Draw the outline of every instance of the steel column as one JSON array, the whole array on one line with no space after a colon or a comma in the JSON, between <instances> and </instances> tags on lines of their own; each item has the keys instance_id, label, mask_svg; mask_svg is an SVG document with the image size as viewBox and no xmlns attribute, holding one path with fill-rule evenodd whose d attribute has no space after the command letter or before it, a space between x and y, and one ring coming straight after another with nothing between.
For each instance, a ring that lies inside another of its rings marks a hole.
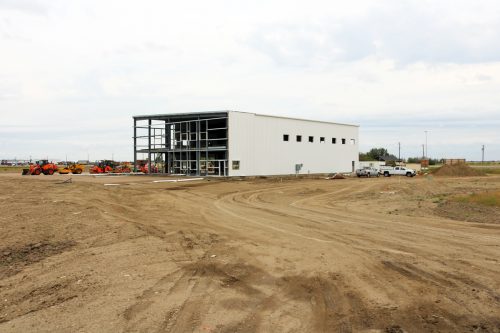
<instances>
[{"instance_id":1,"label":"steel column","mask_svg":"<svg viewBox=\"0 0 500 333\"><path fill-rule=\"evenodd\" d=\"M134 160L134 164L133 168L134 172L137 172L137 121L134 117L133 141L133 150Z\"/></svg>"},{"instance_id":2,"label":"steel column","mask_svg":"<svg viewBox=\"0 0 500 333\"><path fill-rule=\"evenodd\" d=\"M151 174L151 130L152 120L150 119L148 119L148 173Z\"/></svg>"}]
</instances>

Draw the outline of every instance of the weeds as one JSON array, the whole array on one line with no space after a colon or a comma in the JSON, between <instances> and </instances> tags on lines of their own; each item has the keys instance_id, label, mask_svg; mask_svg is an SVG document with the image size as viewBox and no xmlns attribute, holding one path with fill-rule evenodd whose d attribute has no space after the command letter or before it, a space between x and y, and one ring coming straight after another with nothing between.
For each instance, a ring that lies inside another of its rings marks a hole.
<instances>
[{"instance_id":1,"label":"weeds","mask_svg":"<svg viewBox=\"0 0 500 333\"><path fill-rule=\"evenodd\" d=\"M470 195L457 197L454 200L458 202L473 203L488 206L493 206L500 207L500 191L496 191L493 192L474 193Z\"/></svg>"}]
</instances>

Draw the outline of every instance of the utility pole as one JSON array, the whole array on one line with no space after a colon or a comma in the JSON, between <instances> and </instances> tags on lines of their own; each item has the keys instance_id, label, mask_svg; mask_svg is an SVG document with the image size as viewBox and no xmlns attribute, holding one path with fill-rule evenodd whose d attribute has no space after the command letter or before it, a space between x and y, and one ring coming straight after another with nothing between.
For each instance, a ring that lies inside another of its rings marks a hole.
<instances>
[{"instance_id":1,"label":"utility pole","mask_svg":"<svg viewBox=\"0 0 500 333\"><path fill-rule=\"evenodd\" d=\"M427 138L427 135L428 131L427 130L423 132L425 132L425 153L424 157L428 158L427 157L428 153Z\"/></svg>"},{"instance_id":2,"label":"utility pole","mask_svg":"<svg viewBox=\"0 0 500 333\"><path fill-rule=\"evenodd\" d=\"M401 160L401 154L400 156L401 150L401 144L402 143L398 142L398 158L400 162Z\"/></svg>"},{"instance_id":3,"label":"utility pole","mask_svg":"<svg viewBox=\"0 0 500 333\"><path fill-rule=\"evenodd\" d=\"M422 145L423 159L425 159L425 147L423 143Z\"/></svg>"},{"instance_id":4,"label":"utility pole","mask_svg":"<svg viewBox=\"0 0 500 333\"><path fill-rule=\"evenodd\" d=\"M485 147L486 146L482 145L482 164L484 164L484 157Z\"/></svg>"}]
</instances>

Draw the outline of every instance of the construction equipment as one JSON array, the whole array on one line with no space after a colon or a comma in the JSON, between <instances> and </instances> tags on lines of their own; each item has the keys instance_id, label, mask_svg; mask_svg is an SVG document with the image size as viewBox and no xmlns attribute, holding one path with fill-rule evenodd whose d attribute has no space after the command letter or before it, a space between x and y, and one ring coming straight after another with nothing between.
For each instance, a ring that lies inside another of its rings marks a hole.
<instances>
[{"instance_id":1,"label":"construction equipment","mask_svg":"<svg viewBox=\"0 0 500 333\"><path fill-rule=\"evenodd\" d=\"M76 174L80 174L83 172L84 168L84 166L80 164L76 164L74 163L61 168L59 168L58 171L61 174L70 174L68 173Z\"/></svg>"},{"instance_id":2,"label":"construction equipment","mask_svg":"<svg viewBox=\"0 0 500 333\"><path fill-rule=\"evenodd\" d=\"M139 172L141 172L147 174L149 173L149 170L147 161L139 161L139 169L138 167ZM158 173L158 168L157 166L152 164L151 167L151 173Z\"/></svg>"},{"instance_id":3,"label":"construction equipment","mask_svg":"<svg viewBox=\"0 0 500 333\"><path fill-rule=\"evenodd\" d=\"M42 173L46 175L52 175L59 170L56 164L52 163L47 160L39 160L41 161L36 161L36 163L34 164L30 164L30 167L22 170L22 175L39 175Z\"/></svg>"},{"instance_id":4,"label":"construction equipment","mask_svg":"<svg viewBox=\"0 0 500 333\"><path fill-rule=\"evenodd\" d=\"M100 161L90 169L90 173L92 174L113 173L129 173L132 171L129 163L124 163L120 164L120 163L110 160L103 160L101 161Z\"/></svg>"},{"instance_id":5,"label":"construction equipment","mask_svg":"<svg viewBox=\"0 0 500 333\"><path fill-rule=\"evenodd\" d=\"M140 165L139 168L139 172L141 172L146 174L150 171L148 171L148 167L145 163L144 165Z\"/></svg>"},{"instance_id":6,"label":"construction equipment","mask_svg":"<svg viewBox=\"0 0 500 333\"><path fill-rule=\"evenodd\" d=\"M112 172L115 173L130 173L131 171L130 164L125 162L125 163L117 165L113 168Z\"/></svg>"},{"instance_id":7,"label":"construction equipment","mask_svg":"<svg viewBox=\"0 0 500 333\"><path fill-rule=\"evenodd\" d=\"M113 161L107 160L103 160L101 161L100 161L91 168L90 171L91 174L96 174L109 173L113 172L114 168L116 167L116 163Z\"/></svg>"}]
</instances>

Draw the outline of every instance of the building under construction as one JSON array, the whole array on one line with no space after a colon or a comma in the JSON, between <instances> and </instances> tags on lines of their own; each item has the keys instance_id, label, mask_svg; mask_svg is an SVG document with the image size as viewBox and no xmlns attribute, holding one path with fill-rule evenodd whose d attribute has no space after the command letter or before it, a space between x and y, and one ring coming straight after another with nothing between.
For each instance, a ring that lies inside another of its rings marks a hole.
<instances>
[{"instance_id":1,"label":"building under construction","mask_svg":"<svg viewBox=\"0 0 500 333\"><path fill-rule=\"evenodd\" d=\"M146 165L148 171L169 174L197 175L202 176L241 176L347 172L353 172L358 162L358 126L320 121L281 117L234 111L217 111L215 112L201 112L134 116L134 164L137 168L141 165Z\"/></svg>"}]
</instances>

